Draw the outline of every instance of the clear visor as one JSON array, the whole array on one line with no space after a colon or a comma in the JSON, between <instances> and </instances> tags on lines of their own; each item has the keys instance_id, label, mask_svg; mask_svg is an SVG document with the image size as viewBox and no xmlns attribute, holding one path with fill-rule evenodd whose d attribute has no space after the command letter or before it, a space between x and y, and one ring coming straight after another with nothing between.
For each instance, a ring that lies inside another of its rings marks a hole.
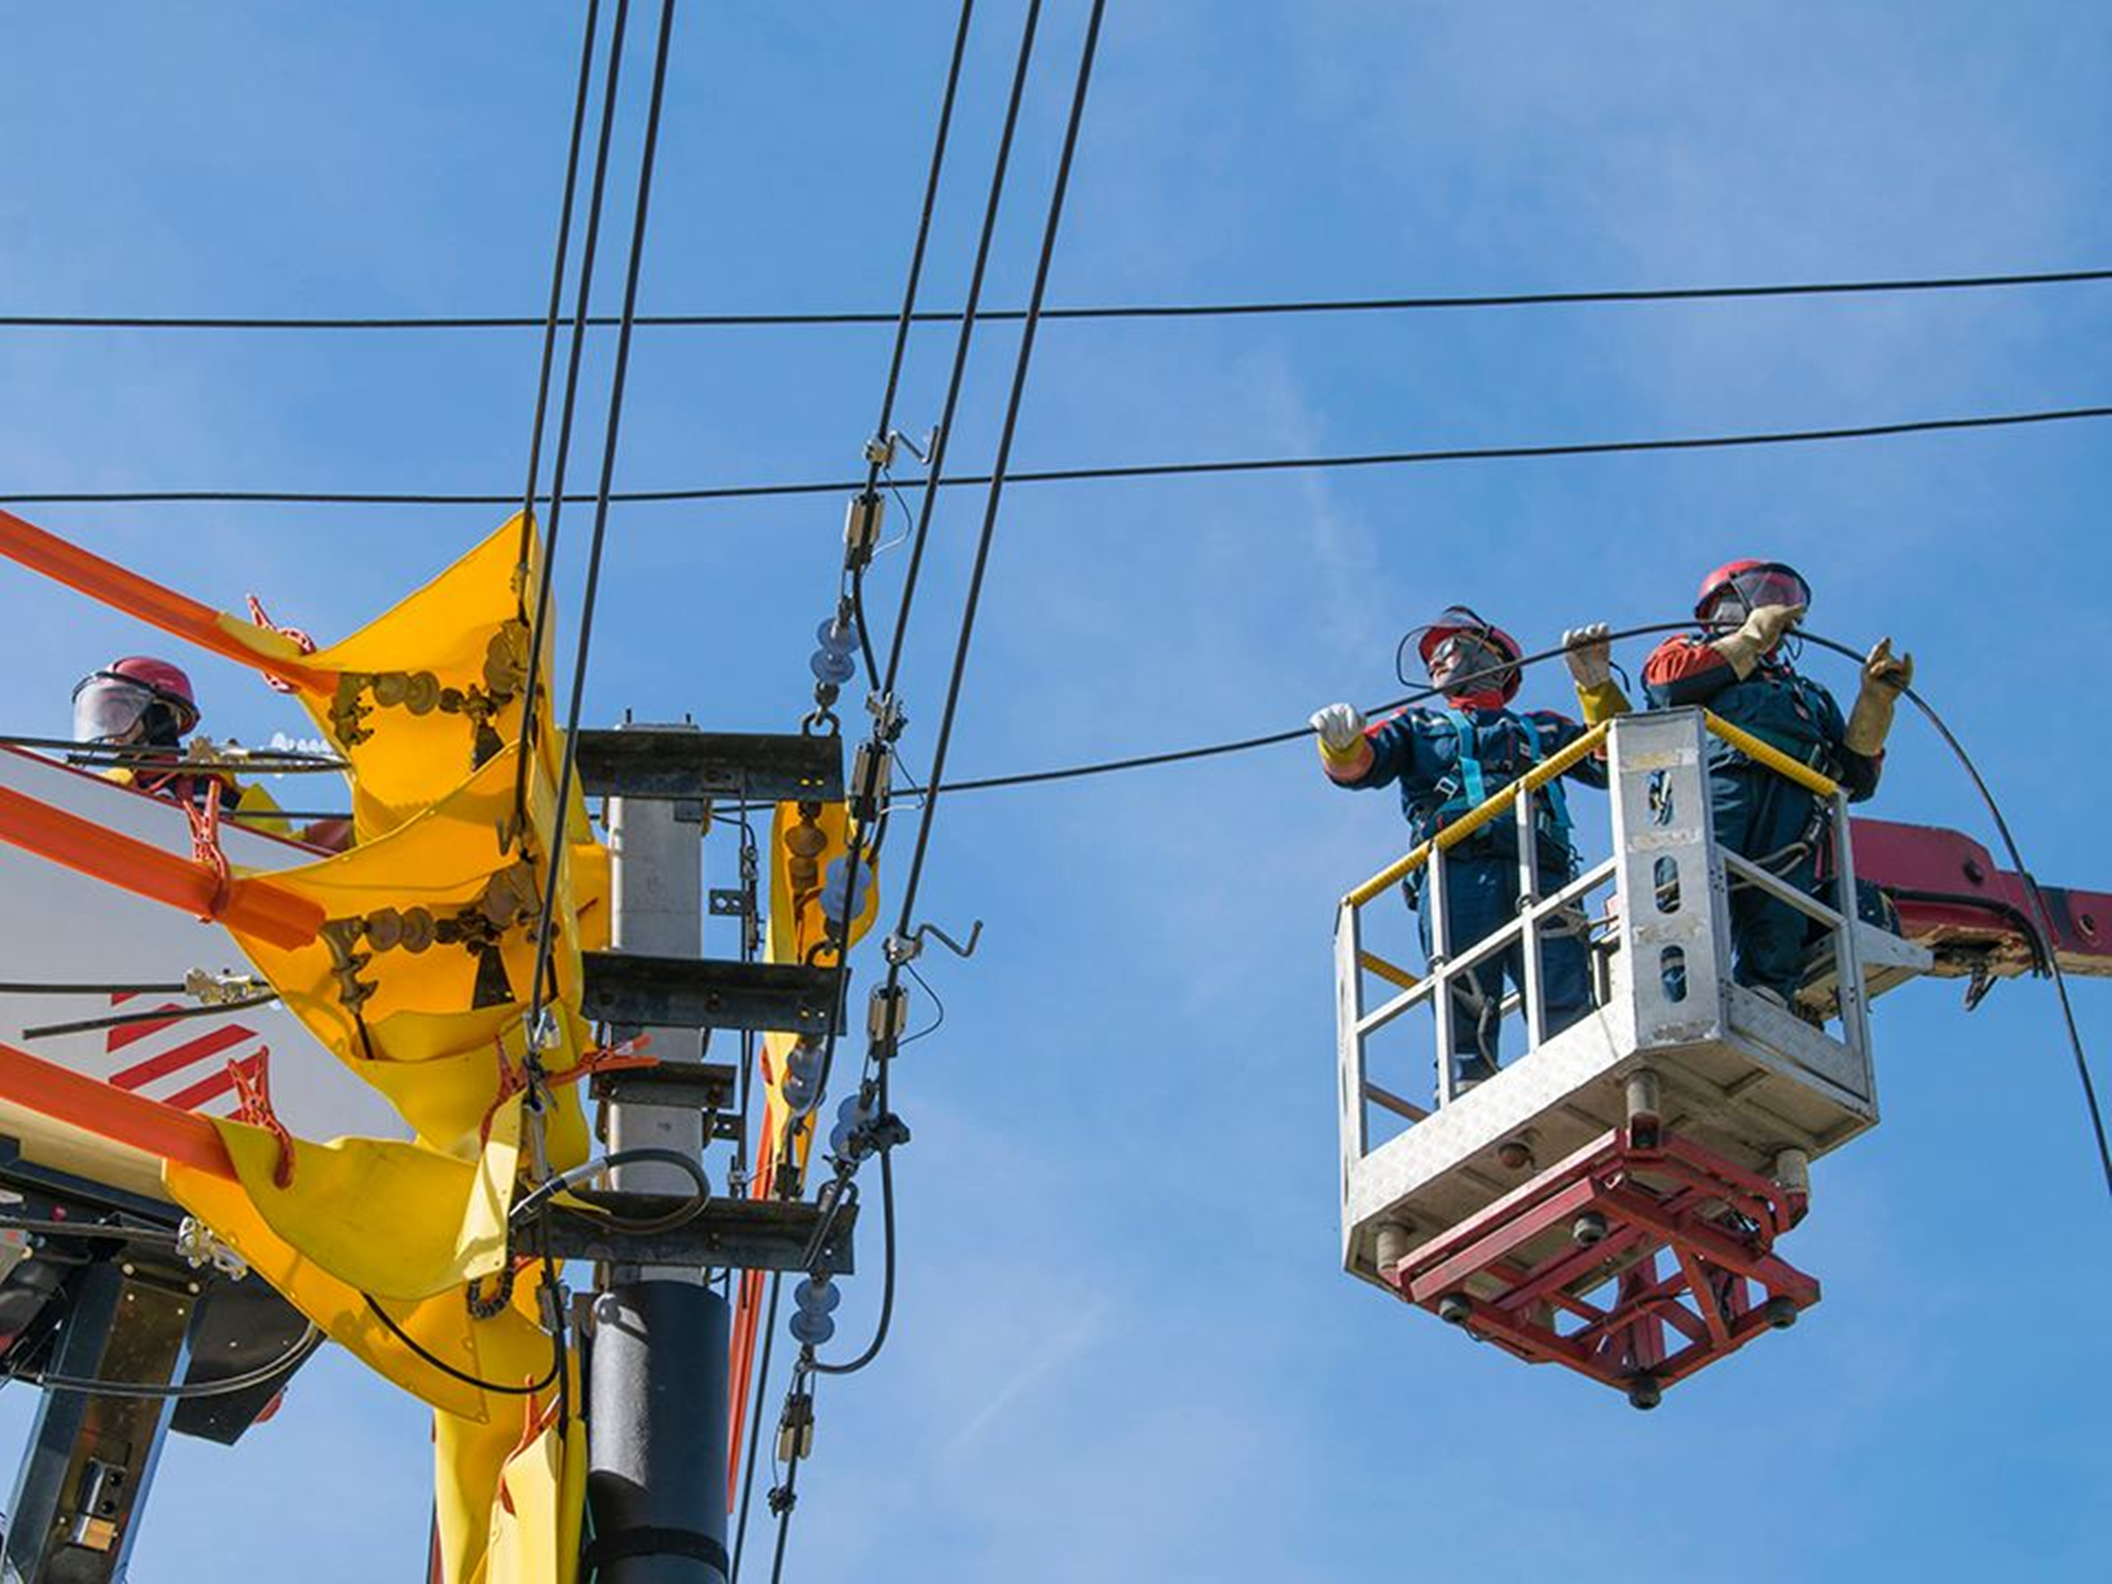
<instances>
[{"instance_id":1,"label":"clear visor","mask_svg":"<svg viewBox=\"0 0 2112 1584\"><path fill-rule=\"evenodd\" d=\"M72 736L76 742L122 742L130 737L156 699L149 689L119 677L96 676L82 683L74 692Z\"/></svg>"},{"instance_id":2,"label":"clear visor","mask_svg":"<svg viewBox=\"0 0 2112 1584\"><path fill-rule=\"evenodd\" d=\"M1809 606L1811 593L1800 576L1786 569L1759 568L1736 575L1717 597L1711 612L1711 620L1737 624L1753 611L1768 606Z\"/></svg>"},{"instance_id":3,"label":"clear visor","mask_svg":"<svg viewBox=\"0 0 2112 1584\"><path fill-rule=\"evenodd\" d=\"M1457 679L1471 679L1478 688L1500 690L1507 682L1512 670L1510 659L1506 653L1471 633L1459 633L1447 637L1432 650L1429 669L1432 682L1443 686Z\"/></svg>"}]
</instances>

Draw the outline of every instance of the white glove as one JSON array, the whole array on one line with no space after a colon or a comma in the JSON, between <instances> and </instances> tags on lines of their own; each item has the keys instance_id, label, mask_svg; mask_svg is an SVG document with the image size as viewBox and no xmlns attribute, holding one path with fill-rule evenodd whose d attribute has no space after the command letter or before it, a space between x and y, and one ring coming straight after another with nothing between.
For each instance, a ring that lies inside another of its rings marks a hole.
<instances>
[{"instance_id":1,"label":"white glove","mask_svg":"<svg viewBox=\"0 0 2112 1584\"><path fill-rule=\"evenodd\" d=\"M1597 622L1563 632L1566 662L1578 689L1591 689L1611 680L1611 629L1609 623Z\"/></svg>"},{"instance_id":2,"label":"white glove","mask_svg":"<svg viewBox=\"0 0 2112 1584\"><path fill-rule=\"evenodd\" d=\"M1364 715L1354 706L1347 703L1334 703L1311 715L1310 724L1327 750L1338 756L1353 750L1362 738L1367 723Z\"/></svg>"}]
</instances>

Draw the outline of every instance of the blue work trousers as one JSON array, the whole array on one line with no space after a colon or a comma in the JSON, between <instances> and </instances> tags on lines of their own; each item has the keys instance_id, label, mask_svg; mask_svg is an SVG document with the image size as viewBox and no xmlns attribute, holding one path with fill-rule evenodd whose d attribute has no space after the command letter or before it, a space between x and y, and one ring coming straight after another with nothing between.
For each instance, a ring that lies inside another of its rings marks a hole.
<instances>
[{"instance_id":1,"label":"blue work trousers","mask_svg":"<svg viewBox=\"0 0 2112 1584\"><path fill-rule=\"evenodd\" d=\"M1766 861L1770 871L1797 890L1814 895L1818 889L1816 844L1810 841L1815 807L1811 794L1754 765L1738 763L1713 770L1709 781L1715 836L1720 847L1753 861ZM1734 980L1741 985L1770 990L1791 1003L1806 965L1811 921L1805 914L1733 875L1728 878L1728 909L1734 948Z\"/></svg>"},{"instance_id":2,"label":"blue work trousers","mask_svg":"<svg viewBox=\"0 0 2112 1584\"><path fill-rule=\"evenodd\" d=\"M1506 979L1524 994L1523 943L1513 943L1508 949L1485 958L1451 980L1453 1083L1476 1082L1494 1075L1498 1064L1500 1008ZM1466 856L1455 853L1444 861L1446 928L1451 953L1455 959L1517 916L1519 905L1519 864L1509 855ZM1544 1028L1549 1038L1574 1023L1590 1006L1590 987L1583 916L1575 914L1540 928ZM1538 882L1543 896L1569 880L1568 868L1543 864ZM1426 896L1418 909L1418 930L1427 961L1432 948L1431 913Z\"/></svg>"}]
</instances>

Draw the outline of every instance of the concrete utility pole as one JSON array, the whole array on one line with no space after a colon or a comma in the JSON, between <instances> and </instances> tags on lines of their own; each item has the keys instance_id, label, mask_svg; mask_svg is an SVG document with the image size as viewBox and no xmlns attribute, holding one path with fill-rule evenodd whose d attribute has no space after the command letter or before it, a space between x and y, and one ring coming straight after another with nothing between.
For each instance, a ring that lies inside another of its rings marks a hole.
<instances>
[{"instance_id":1,"label":"concrete utility pole","mask_svg":"<svg viewBox=\"0 0 2112 1584\"><path fill-rule=\"evenodd\" d=\"M730 1570L725 1497L730 1311L701 1266L604 1265L595 1303L588 1390L590 1408L588 1498L594 1529L593 1556L600 1584L724 1584ZM702 950L702 847L709 807L702 799L611 797L608 822L613 860L613 943L619 952L697 959ZM609 1152L644 1147L674 1149L701 1161L708 1123L698 1108L611 1100L602 1112ZM627 1192L688 1195L694 1185L678 1167L651 1163L615 1168L613 1185ZM669 1062L697 1062L699 1033L692 1028L648 1028L654 1054ZM641 727L640 732L688 732L688 727Z\"/></svg>"}]
</instances>

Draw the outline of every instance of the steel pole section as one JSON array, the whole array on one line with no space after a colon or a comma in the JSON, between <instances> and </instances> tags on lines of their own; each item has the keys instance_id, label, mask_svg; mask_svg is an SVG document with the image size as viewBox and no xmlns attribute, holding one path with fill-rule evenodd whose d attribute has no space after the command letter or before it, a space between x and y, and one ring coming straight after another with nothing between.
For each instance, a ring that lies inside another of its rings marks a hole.
<instances>
[{"instance_id":1,"label":"steel pole section","mask_svg":"<svg viewBox=\"0 0 2112 1584\"><path fill-rule=\"evenodd\" d=\"M588 1371L589 1439L588 1499L594 1537L590 1553L598 1584L724 1584L729 1572L725 1488L730 1316L727 1302L706 1285L703 1270L615 1265L601 1270ZM608 826L613 857L612 937L617 950L696 957L702 948L702 839L707 811L702 801L610 798ZM602 1114L603 1136L610 1151L650 1145L702 1156L707 1121L699 1112L674 1107L609 1103ZM617 1169L617 1186L630 1191L686 1194L692 1186L676 1168L652 1164ZM655 1052L671 1059L696 1060L696 1030L649 1029Z\"/></svg>"}]
</instances>

